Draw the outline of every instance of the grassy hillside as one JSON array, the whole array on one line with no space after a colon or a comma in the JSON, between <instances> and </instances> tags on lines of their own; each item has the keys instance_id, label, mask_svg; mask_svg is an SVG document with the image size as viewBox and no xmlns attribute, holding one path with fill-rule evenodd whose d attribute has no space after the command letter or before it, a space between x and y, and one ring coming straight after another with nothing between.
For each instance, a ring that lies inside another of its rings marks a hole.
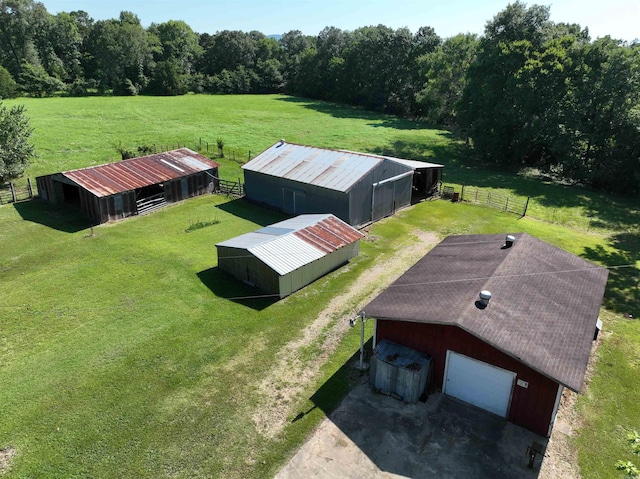
<instances>
[{"instance_id":1,"label":"grassy hillside","mask_svg":"<svg viewBox=\"0 0 640 479\"><path fill-rule=\"evenodd\" d=\"M280 139L311 145L367 151L444 163L446 182L504 189L518 196L531 196L530 216L523 219L483 207L439 201L422 203L374 226L358 260L283 301L227 299L248 296L254 292L216 272L215 243L280 219L279 214L215 196L193 199L150 215L95 228L93 233L75 211L34 202L0 206L0 448L16 450L6 477L270 477L348 388L349 373L342 366L358 350L358 331L350 331L309 388L291 400L289 422L282 434L264 438L251 419L260 403L259 383L268 375L275 355L367 268L416 239L414 230L436 231L439 235L525 231L590 260L612 267L603 315L605 334L592 385L578 404L584 425L577 440L584 478L619 477L613 466L617 459L631 459L624 443L625 430L640 427L638 358L640 329L627 315L639 316L640 206L637 199L614 198L530 178L506 175L474 165L463 145L445 132L414 123L330 104L280 96L190 96L164 98L82 98L20 99L5 103L25 103L40 157L29 169L29 177L120 159L114 145L193 143L223 138L227 146L258 152ZM243 158L221 160L223 177L238 178ZM215 219L220 223L187 233L190 223ZM312 343L302 359L310 365L318 344ZM333 321L343 321L351 311L339 311ZM299 411L311 411L294 422Z\"/></svg>"},{"instance_id":2,"label":"grassy hillside","mask_svg":"<svg viewBox=\"0 0 640 479\"><path fill-rule=\"evenodd\" d=\"M39 156L26 174L33 176L114 161L121 158L114 148L120 144L134 148L141 145L170 145L185 144L192 149L208 142L211 155L217 154L216 139L221 137L228 148L240 148L254 156L282 138L290 142L333 148L348 148L364 151L392 152L397 144L421 145L420 154L445 161L444 151L450 143L447 132L419 129L420 125L392 117L363 112L357 109L279 95L241 96L186 95L179 97L111 97L20 99L4 101L8 106L18 103L24 104L34 132L33 137ZM236 178L240 172L238 162L247 161L244 156L235 162L225 162L223 174L230 178Z\"/></svg>"},{"instance_id":3,"label":"grassy hillside","mask_svg":"<svg viewBox=\"0 0 640 479\"><path fill-rule=\"evenodd\" d=\"M430 129L428 125L364 111L350 107L280 95L249 95L233 96L188 95L179 97L22 98L4 101L8 105L23 103L34 131L33 138L39 157L26 172L30 177L119 160L118 145L133 149L143 145L171 146L186 145L192 149L209 144L208 156L217 156L216 139L224 139L228 157L221 160L221 176L228 179L242 178L241 164L282 138L292 142L330 148L341 148L435 162L445 165L445 182L458 185L464 184L503 190L520 197L530 197L529 215L546 221L584 230L619 232L635 230L640 222L640 203L638 199L618 198L521 176L506 175L474 163L472 154L447 131Z\"/></svg>"}]
</instances>

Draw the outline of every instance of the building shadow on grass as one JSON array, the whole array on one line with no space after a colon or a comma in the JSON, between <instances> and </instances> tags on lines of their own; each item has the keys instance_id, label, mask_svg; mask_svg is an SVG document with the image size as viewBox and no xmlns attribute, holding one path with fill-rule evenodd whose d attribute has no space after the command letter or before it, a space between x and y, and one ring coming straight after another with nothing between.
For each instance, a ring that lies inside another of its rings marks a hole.
<instances>
[{"instance_id":1,"label":"building shadow on grass","mask_svg":"<svg viewBox=\"0 0 640 479\"><path fill-rule=\"evenodd\" d=\"M266 226L283 220L290 217L270 207L259 205L251 202L244 198L240 198L218 205L217 208L232 215L262 226Z\"/></svg>"},{"instance_id":2,"label":"building shadow on grass","mask_svg":"<svg viewBox=\"0 0 640 479\"><path fill-rule=\"evenodd\" d=\"M547 439L513 424L498 416L435 392L424 402L409 404L383 394L377 393L369 386L367 373L361 373L357 368L359 357L358 351L309 398L314 405L311 410L299 413L293 421L298 420L315 408L321 409L330 419L318 428L312 437L276 477L282 479L298 477L341 476L341 471L349 470L352 477L384 477L389 474L405 477L439 479L455 478L534 479L538 477L543 456L538 455L530 469L527 448L535 441L546 447Z\"/></svg>"},{"instance_id":3,"label":"building shadow on grass","mask_svg":"<svg viewBox=\"0 0 640 479\"><path fill-rule=\"evenodd\" d=\"M640 232L622 232L609 237L609 244L612 249L606 248L600 245L593 248L587 247L582 255L585 259L604 265L610 269L603 303L607 309L621 314L628 319L640 318L640 270L636 265L640 258Z\"/></svg>"},{"instance_id":4,"label":"building shadow on grass","mask_svg":"<svg viewBox=\"0 0 640 479\"><path fill-rule=\"evenodd\" d=\"M196 273L199 279L217 298L229 300L258 311L262 310L275 303L280 299L278 295L269 295L236 279L216 266Z\"/></svg>"},{"instance_id":5,"label":"building shadow on grass","mask_svg":"<svg viewBox=\"0 0 640 479\"><path fill-rule=\"evenodd\" d=\"M90 220L83 216L82 212L74 207L62 204L53 206L47 203L35 199L16 203L12 205L24 220L36 223L61 231L69 233L73 233L89 228L93 225Z\"/></svg>"}]
</instances>

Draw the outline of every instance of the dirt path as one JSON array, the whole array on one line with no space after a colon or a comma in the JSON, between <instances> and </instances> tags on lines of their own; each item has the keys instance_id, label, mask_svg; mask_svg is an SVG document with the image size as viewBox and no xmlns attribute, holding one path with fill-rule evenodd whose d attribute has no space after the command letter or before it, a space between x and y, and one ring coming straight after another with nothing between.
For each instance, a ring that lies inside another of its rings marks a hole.
<instances>
[{"instance_id":1,"label":"dirt path","mask_svg":"<svg viewBox=\"0 0 640 479\"><path fill-rule=\"evenodd\" d=\"M302 336L289 342L276 356L279 360L258 387L261 400L253 419L259 431L266 437L275 437L282 431L287 422L287 418L294 412L293 403L298 397L317 377L324 362L335 350L341 339L349 328L347 318L354 315L367 303L402 274L438 242L438 237L432 232L414 231L405 243L397 245L394 250L381 256L375 266L367 270L351 285L350 289L333 300L303 332ZM301 360L303 350L316 342L320 337L322 342L318 345L321 354L312 361Z\"/></svg>"},{"instance_id":2,"label":"dirt path","mask_svg":"<svg viewBox=\"0 0 640 479\"><path fill-rule=\"evenodd\" d=\"M439 239L433 232L414 231L411 238L379 259L376 265L363 273L348 291L333 300L303 332L301 336L291 341L276 355L278 361L257 388L261 399L253 418L258 430L265 436L270 438L277 437L283 430L291 416L296 412L295 405L300 395L317 377L324 362L335 350L339 342L349 328L347 318L352 316L435 246ZM554 430L547 447L545 458L539 473L539 479L581 479L577 462L577 452L571 443L571 439L579 425L575 410L576 394L565 389L558 413ZM312 361L301 360L303 350L316 342L321 337L319 348L321 354ZM597 347L596 343L589 365L585 387L587 387L594 368Z\"/></svg>"}]
</instances>

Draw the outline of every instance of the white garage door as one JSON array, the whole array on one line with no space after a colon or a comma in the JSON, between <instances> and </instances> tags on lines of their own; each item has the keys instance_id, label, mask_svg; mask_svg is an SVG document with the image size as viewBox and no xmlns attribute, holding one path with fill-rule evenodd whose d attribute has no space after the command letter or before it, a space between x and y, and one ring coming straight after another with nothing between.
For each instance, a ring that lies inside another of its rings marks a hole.
<instances>
[{"instance_id":1,"label":"white garage door","mask_svg":"<svg viewBox=\"0 0 640 479\"><path fill-rule=\"evenodd\" d=\"M452 351L447 351L447 360L445 370L445 379L443 387L444 393L503 417L507 416L511 394L516 373L499 368Z\"/></svg>"}]
</instances>

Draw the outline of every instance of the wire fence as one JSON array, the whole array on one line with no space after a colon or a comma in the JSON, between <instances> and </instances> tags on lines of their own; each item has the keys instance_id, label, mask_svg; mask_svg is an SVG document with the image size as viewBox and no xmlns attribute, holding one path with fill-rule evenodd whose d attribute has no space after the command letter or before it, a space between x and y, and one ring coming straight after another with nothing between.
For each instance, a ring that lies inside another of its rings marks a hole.
<instances>
[{"instance_id":1,"label":"wire fence","mask_svg":"<svg viewBox=\"0 0 640 479\"><path fill-rule=\"evenodd\" d=\"M26 180L22 180L18 182L11 182L5 185L0 185L0 205L5 204L32 199L34 195L31 181L28 177Z\"/></svg>"},{"instance_id":2,"label":"wire fence","mask_svg":"<svg viewBox=\"0 0 640 479\"><path fill-rule=\"evenodd\" d=\"M181 142L161 144L146 145L138 148L138 152L144 149L150 150L153 154L183 148L188 148L207 155L214 155L220 158L224 158L242 164L252 159L254 155L250 149L225 146L221 149L217 146L217 141L210 142L200 138L193 142Z\"/></svg>"},{"instance_id":3,"label":"wire fence","mask_svg":"<svg viewBox=\"0 0 640 479\"><path fill-rule=\"evenodd\" d=\"M466 186L463 185L460 192L456 192L454 186L442 186L441 198L445 199L449 199L453 201L464 201L477 204L481 204L504 211L516 214L522 217L526 216L529 202L529 196L525 199L511 195L498 191Z\"/></svg>"}]
</instances>

